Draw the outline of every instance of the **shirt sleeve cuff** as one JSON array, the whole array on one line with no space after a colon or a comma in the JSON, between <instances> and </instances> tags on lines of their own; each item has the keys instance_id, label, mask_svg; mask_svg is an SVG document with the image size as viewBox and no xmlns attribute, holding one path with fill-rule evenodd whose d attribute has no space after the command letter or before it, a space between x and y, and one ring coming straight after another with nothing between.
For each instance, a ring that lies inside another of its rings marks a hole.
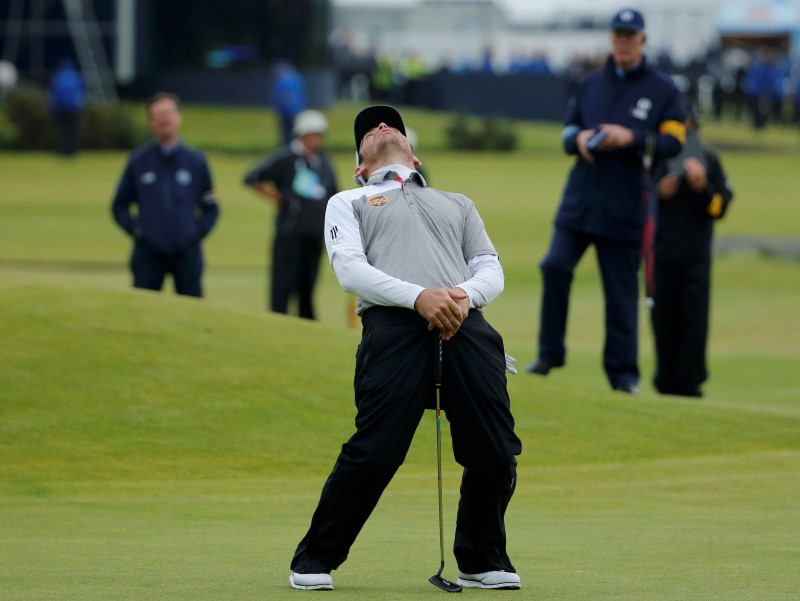
<instances>
[{"instance_id":1,"label":"shirt sleeve cuff","mask_svg":"<svg viewBox=\"0 0 800 601\"><path fill-rule=\"evenodd\" d=\"M419 296L425 289L424 287L414 284L408 284L408 289L405 307L410 309L415 310L416 301Z\"/></svg>"}]
</instances>

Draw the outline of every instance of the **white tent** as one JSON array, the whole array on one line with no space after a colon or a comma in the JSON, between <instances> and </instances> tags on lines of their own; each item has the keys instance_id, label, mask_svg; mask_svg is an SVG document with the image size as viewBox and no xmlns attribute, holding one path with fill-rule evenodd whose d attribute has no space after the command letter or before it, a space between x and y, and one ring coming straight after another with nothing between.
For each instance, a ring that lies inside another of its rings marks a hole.
<instances>
[{"instance_id":1,"label":"white tent","mask_svg":"<svg viewBox=\"0 0 800 601\"><path fill-rule=\"evenodd\" d=\"M800 0L736 0L725 5L719 10L715 24L715 28L723 43L729 45L741 45L747 43L766 43L780 47L794 57L800 56Z\"/></svg>"}]
</instances>

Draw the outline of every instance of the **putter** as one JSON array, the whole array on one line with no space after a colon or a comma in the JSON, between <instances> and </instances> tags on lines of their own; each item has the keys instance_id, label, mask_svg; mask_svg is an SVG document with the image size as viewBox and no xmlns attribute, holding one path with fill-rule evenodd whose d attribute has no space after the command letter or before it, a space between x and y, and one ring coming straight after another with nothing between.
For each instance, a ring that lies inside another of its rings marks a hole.
<instances>
[{"instance_id":1,"label":"putter","mask_svg":"<svg viewBox=\"0 0 800 601\"><path fill-rule=\"evenodd\" d=\"M440 544L440 566L437 573L429 578L429 582L444 591L454 593L462 592L462 586L452 582L442 577L442 573L445 564L444 555L443 524L442 462L441 455L441 422L440 393L442 378L442 361L443 347L441 331L436 329L435 341L436 341L434 361L434 376L436 392L436 430L437 452L438 487L439 540Z\"/></svg>"}]
</instances>

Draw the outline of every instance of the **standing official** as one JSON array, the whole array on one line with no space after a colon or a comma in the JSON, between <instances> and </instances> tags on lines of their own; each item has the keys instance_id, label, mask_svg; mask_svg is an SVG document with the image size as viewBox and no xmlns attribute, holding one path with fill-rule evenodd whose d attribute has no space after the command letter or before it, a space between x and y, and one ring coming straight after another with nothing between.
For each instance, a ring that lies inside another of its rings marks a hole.
<instances>
[{"instance_id":1,"label":"standing official","mask_svg":"<svg viewBox=\"0 0 800 601\"><path fill-rule=\"evenodd\" d=\"M80 134L79 127L80 117L86 106L86 93L84 80L71 59L64 59L60 64L57 72L50 83L49 92L49 108L58 125L59 133L59 139L58 150L60 154L67 156L73 155L78 151Z\"/></svg>"},{"instance_id":2,"label":"standing official","mask_svg":"<svg viewBox=\"0 0 800 601\"><path fill-rule=\"evenodd\" d=\"M297 297L299 317L314 319L313 296L323 248L323 228L328 199L339 191L331 159L323 150L324 136L328 125L323 113L313 110L305 110L296 117L294 128L294 138L290 144L278 150L247 173L243 182L278 206L273 243L271 274L270 307L273 312L287 314L290 297Z\"/></svg>"},{"instance_id":3,"label":"standing official","mask_svg":"<svg viewBox=\"0 0 800 601\"><path fill-rule=\"evenodd\" d=\"M435 407L434 366L435 330L441 330L443 341L441 403L450 424L455 458L464 467L454 547L462 587L519 589L521 582L506 552L505 512L516 486L516 464L522 446L515 432L506 385L503 339L485 320L481 309L499 295L505 282L496 252L473 203L463 195L431 189L415 170L416 163L400 114L391 106L372 106L358 113L354 126L358 163L354 175L365 187L337 194L329 201L325 226L327 251L342 288L356 294L363 328L355 366L356 431L344 445L326 484L308 530L291 561L291 586L300 589L333 589L330 572L339 567L392 477L402 464L425 409Z\"/></svg>"},{"instance_id":4,"label":"standing official","mask_svg":"<svg viewBox=\"0 0 800 601\"><path fill-rule=\"evenodd\" d=\"M651 152L656 161L676 155L680 150L685 134L679 92L668 77L649 66L643 54L645 22L642 15L634 9L623 9L613 16L610 24L612 53L605 66L589 74L578 85L569 105L562 137L565 152L578 157L569 175L555 220L555 227L549 250L540 265L543 281L538 357L526 371L545 376L552 368L564 365L566 360L565 339L570 291L574 269L590 244L596 249L604 289L606 338L603 355L604 367L612 389L634 394L638 392L638 278L645 213L642 206L643 189L642 166L644 153Z\"/></svg>"},{"instance_id":5,"label":"standing official","mask_svg":"<svg viewBox=\"0 0 800 601\"><path fill-rule=\"evenodd\" d=\"M212 179L205 157L201 153L182 144L179 134L182 121L178 98L172 94L159 92L147 102L148 124L156 140L133 151L122 175L112 205L112 213L117 224L131 236L134 242L130 263L134 287L160 291L166 275L171 273L177 294L201 297L203 293L201 281L204 265L201 243L213 228L219 216L219 208L213 192Z\"/></svg>"},{"instance_id":6,"label":"standing official","mask_svg":"<svg viewBox=\"0 0 800 601\"><path fill-rule=\"evenodd\" d=\"M300 112L306 108L306 95L304 78L291 62L281 60L276 63L274 71L274 78L270 93L271 104L278 117L280 137L279 145L289 145L293 138L293 129L295 121Z\"/></svg>"},{"instance_id":7,"label":"standing official","mask_svg":"<svg viewBox=\"0 0 800 601\"><path fill-rule=\"evenodd\" d=\"M655 247L655 302L651 314L656 350L655 388L661 393L695 397L702 396L701 384L707 380L706 349L708 336L712 243L714 222L724 216L734 194L716 153L701 144L697 133L698 115L696 107L691 107L686 120L687 142L682 153L675 159L663 164L656 172L659 205Z\"/></svg>"}]
</instances>

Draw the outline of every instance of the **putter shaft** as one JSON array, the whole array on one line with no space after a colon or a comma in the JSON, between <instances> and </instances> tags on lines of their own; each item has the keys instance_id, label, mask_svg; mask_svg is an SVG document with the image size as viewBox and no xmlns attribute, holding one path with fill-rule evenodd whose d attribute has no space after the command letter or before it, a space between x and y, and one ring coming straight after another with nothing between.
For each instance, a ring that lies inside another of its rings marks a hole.
<instances>
[{"instance_id":1,"label":"putter shaft","mask_svg":"<svg viewBox=\"0 0 800 601\"><path fill-rule=\"evenodd\" d=\"M443 346L441 332L437 329L436 334L435 361L434 377L436 392L436 434L437 456L438 502L439 532L440 546L440 566L437 574L429 579L432 584L447 592L461 592L463 587L446 579L441 576L445 563L444 557L443 514L443 495L441 445L441 410L440 393L442 377L442 360Z\"/></svg>"}]
</instances>

